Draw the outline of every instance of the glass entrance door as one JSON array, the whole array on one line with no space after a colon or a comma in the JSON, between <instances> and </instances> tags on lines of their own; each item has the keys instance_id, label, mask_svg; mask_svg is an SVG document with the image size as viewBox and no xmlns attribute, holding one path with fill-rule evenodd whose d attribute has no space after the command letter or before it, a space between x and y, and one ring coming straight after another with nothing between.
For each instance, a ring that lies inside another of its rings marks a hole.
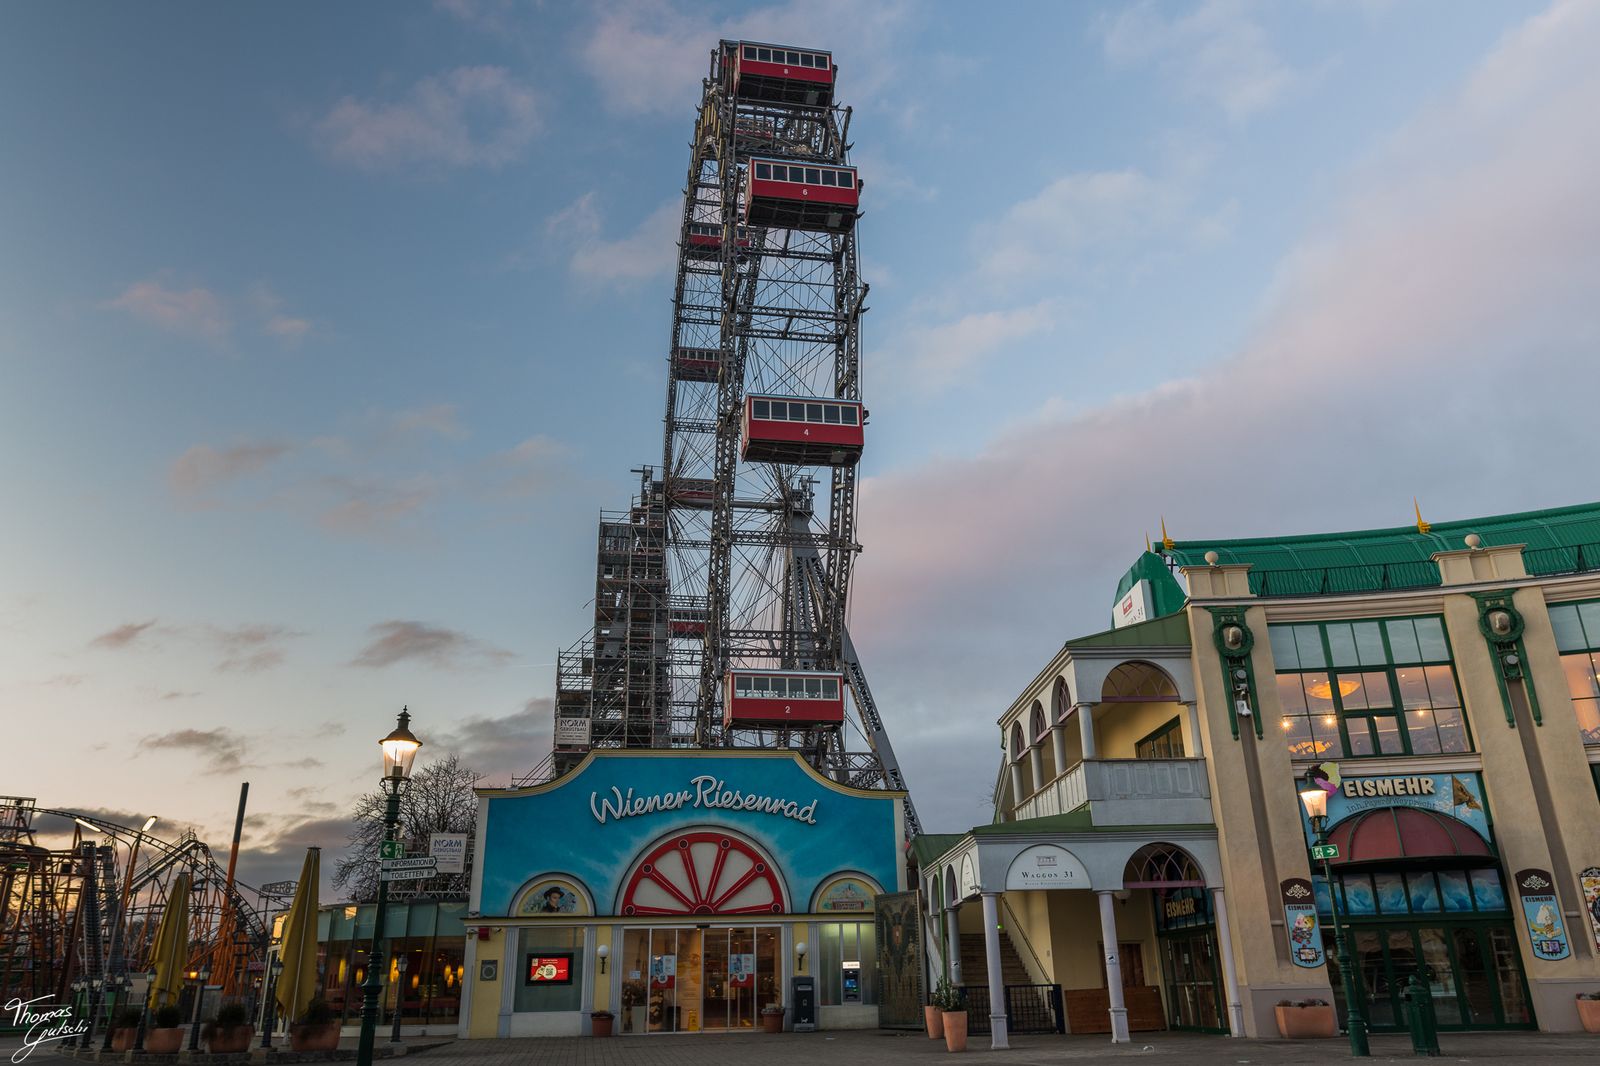
<instances>
[{"instance_id":1,"label":"glass entrance door","mask_svg":"<svg viewBox=\"0 0 1600 1066\"><path fill-rule=\"evenodd\" d=\"M1180 934L1170 934L1162 937L1163 967L1167 988L1169 1026L1175 1028L1220 1032L1226 1031L1222 1018L1218 975L1219 963L1213 930L1207 928Z\"/></svg>"},{"instance_id":2,"label":"glass entrance door","mask_svg":"<svg viewBox=\"0 0 1600 1066\"><path fill-rule=\"evenodd\" d=\"M1357 926L1351 931L1359 991L1368 1026L1376 1031L1405 1029L1406 1017L1402 996L1412 975L1422 968L1441 1030L1529 1027L1533 1024L1512 928L1488 923L1431 924L1419 923ZM1345 1008L1332 933L1328 929L1325 940L1332 985L1343 1025Z\"/></svg>"},{"instance_id":3,"label":"glass entrance door","mask_svg":"<svg viewBox=\"0 0 1600 1066\"><path fill-rule=\"evenodd\" d=\"M624 930L621 981L621 1031L626 1034L687 1032L757 1028L760 1004L779 999L778 951L781 930L778 926L643 929Z\"/></svg>"}]
</instances>

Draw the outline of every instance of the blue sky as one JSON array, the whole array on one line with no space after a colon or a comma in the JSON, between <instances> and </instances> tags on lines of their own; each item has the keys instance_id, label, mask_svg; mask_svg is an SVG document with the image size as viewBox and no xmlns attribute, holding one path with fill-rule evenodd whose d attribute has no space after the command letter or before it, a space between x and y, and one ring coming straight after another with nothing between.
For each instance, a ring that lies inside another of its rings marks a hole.
<instances>
[{"instance_id":1,"label":"blue sky","mask_svg":"<svg viewBox=\"0 0 1600 1066\"><path fill-rule=\"evenodd\" d=\"M339 841L341 815L375 771L375 741L407 702L431 751L457 749L497 780L544 757L555 653L585 629L596 511L626 503L632 466L658 459L675 219L706 55L720 36L789 41L833 49L866 190L860 244L873 307L864 329L864 396L872 410L852 625L926 821L940 829L970 825L993 781L993 720L1061 640L1105 625L1114 583L1164 516L1173 536L1230 536L1403 524L1417 495L1429 518L1467 517L1591 498L1592 398L1560 383L1592 377L1600 267L1600 132L1593 120L1600 9L1581 3L852 4L450 3L22 5L0 17L0 433L6 521L0 523L0 706L14 745L4 790L62 805L154 814L223 837L241 778L252 780L254 870L291 877L304 843Z\"/></svg>"}]
</instances>

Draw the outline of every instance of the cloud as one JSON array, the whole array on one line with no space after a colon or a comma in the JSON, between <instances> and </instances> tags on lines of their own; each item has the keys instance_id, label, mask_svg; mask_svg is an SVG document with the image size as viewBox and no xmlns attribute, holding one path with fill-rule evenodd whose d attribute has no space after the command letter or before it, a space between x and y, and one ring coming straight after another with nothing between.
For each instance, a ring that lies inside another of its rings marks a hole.
<instances>
[{"instance_id":1,"label":"cloud","mask_svg":"<svg viewBox=\"0 0 1600 1066\"><path fill-rule=\"evenodd\" d=\"M211 627L211 636L223 655L217 666L218 671L248 673L262 671L282 664L286 657L285 642L301 635L298 631L279 625L247 624L229 628Z\"/></svg>"},{"instance_id":2,"label":"cloud","mask_svg":"<svg viewBox=\"0 0 1600 1066\"><path fill-rule=\"evenodd\" d=\"M496 483L495 491L507 498L523 498L542 494L559 478L572 454L567 446L545 435L536 435L521 442L513 448L494 456L491 461L491 477Z\"/></svg>"},{"instance_id":3,"label":"cloud","mask_svg":"<svg viewBox=\"0 0 1600 1066\"><path fill-rule=\"evenodd\" d=\"M163 701L176 701L196 697L201 694L196 691L171 690L162 694L159 698Z\"/></svg>"},{"instance_id":4,"label":"cloud","mask_svg":"<svg viewBox=\"0 0 1600 1066\"><path fill-rule=\"evenodd\" d=\"M247 826L246 844L241 848L237 879L247 885L254 886L277 881L298 880L308 847L322 848L320 896L324 903L334 900L331 882L335 861L348 843L352 824L348 817L334 813L339 809L330 803L297 803L299 810L293 814L266 819L251 818ZM218 854L225 854L224 847L213 847ZM317 794L325 794L326 789L317 789ZM289 794L292 800L300 789Z\"/></svg>"},{"instance_id":5,"label":"cloud","mask_svg":"<svg viewBox=\"0 0 1600 1066\"><path fill-rule=\"evenodd\" d=\"M369 630L372 639L350 665L378 669L409 661L416 661L435 668L455 670L479 666L500 666L516 657L513 653L454 630L429 626L421 622L396 620L374 624Z\"/></svg>"},{"instance_id":6,"label":"cloud","mask_svg":"<svg viewBox=\"0 0 1600 1066\"><path fill-rule=\"evenodd\" d=\"M682 212L682 200L674 199L660 205L627 236L609 240L601 236L603 226L595 194L591 191L547 219L544 227L547 239L570 248L569 270L576 277L589 282L620 283L640 282L668 274L675 264Z\"/></svg>"},{"instance_id":7,"label":"cloud","mask_svg":"<svg viewBox=\"0 0 1600 1066\"><path fill-rule=\"evenodd\" d=\"M244 757L247 741L243 735L222 727L210 730L186 729L144 737L137 743L140 749L149 751L190 753L204 761L206 774L230 773L245 768Z\"/></svg>"},{"instance_id":8,"label":"cloud","mask_svg":"<svg viewBox=\"0 0 1600 1066\"><path fill-rule=\"evenodd\" d=\"M316 124L315 135L325 151L336 161L370 171L418 165L498 168L521 157L541 126L537 97L533 90L501 66L462 67L419 81L401 102L371 102L345 96Z\"/></svg>"},{"instance_id":9,"label":"cloud","mask_svg":"<svg viewBox=\"0 0 1600 1066\"><path fill-rule=\"evenodd\" d=\"M87 679L87 675L80 673L66 673L55 675L43 683L48 686L69 687L78 687Z\"/></svg>"},{"instance_id":10,"label":"cloud","mask_svg":"<svg viewBox=\"0 0 1600 1066\"><path fill-rule=\"evenodd\" d=\"M66 813L58 815L40 813L34 827L44 832L57 832L70 833L73 825L72 816L80 816L92 822L101 822L132 829L139 829L149 816L148 812L140 813L113 808L75 807L63 808Z\"/></svg>"},{"instance_id":11,"label":"cloud","mask_svg":"<svg viewBox=\"0 0 1600 1066\"><path fill-rule=\"evenodd\" d=\"M126 623L99 635L89 642L91 648L120 649L130 647L141 641L145 634L155 626L157 619L153 619L140 623Z\"/></svg>"},{"instance_id":12,"label":"cloud","mask_svg":"<svg viewBox=\"0 0 1600 1066\"><path fill-rule=\"evenodd\" d=\"M378 416L381 423L389 433L399 437L422 436L435 436L459 440L467 435L459 420L459 408L456 404L440 403L428 406L386 413Z\"/></svg>"},{"instance_id":13,"label":"cloud","mask_svg":"<svg viewBox=\"0 0 1600 1066\"><path fill-rule=\"evenodd\" d=\"M1186 15L1167 17L1164 9L1148 2L1127 8L1102 23L1101 32L1105 55L1114 65L1134 67L1155 66L1191 97L1220 108L1233 121L1243 120L1272 107L1304 78L1277 54L1265 29L1254 16L1255 5L1245 0L1206 0Z\"/></svg>"},{"instance_id":14,"label":"cloud","mask_svg":"<svg viewBox=\"0 0 1600 1066\"><path fill-rule=\"evenodd\" d=\"M987 227L978 250L979 274L987 281L1008 284L1024 276L1051 276L1075 264L1087 252L1117 254L1138 239L1172 226L1186 198L1175 182L1158 180L1136 169L1071 173L1046 185L1039 193L1010 207L996 223Z\"/></svg>"},{"instance_id":15,"label":"cloud","mask_svg":"<svg viewBox=\"0 0 1600 1066\"><path fill-rule=\"evenodd\" d=\"M287 347L297 347L312 330L314 324L308 319L287 314L283 311L284 301L271 287L259 283L250 287L247 297L261 321L261 329L265 334L278 338Z\"/></svg>"},{"instance_id":16,"label":"cloud","mask_svg":"<svg viewBox=\"0 0 1600 1066\"><path fill-rule=\"evenodd\" d=\"M230 318L221 300L209 290L197 287L181 291L167 288L157 280L146 280L131 285L117 298L102 304L102 308L123 311L140 320L168 331L219 344L228 337L232 329Z\"/></svg>"},{"instance_id":17,"label":"cloud","mask_svg":"<svg viewBox=\"0 0 1600 1066\"><path fill-rule=\"evenodd\" d=\"M939 746L983 748L995 741L992 720L1064 638L1108 627L1114 584L1163 513L1174 537L1274 535L1405 524L1417 493L1430 517L1465 517L1569 503L1589 485L1593 415L1587 390L1528 384L1587 381L1600 340L1600 198L1600 126L1592 121L1593 100L1600 99L1600 6L1561 3L1504 38L1456 93L1412 118L1358 171L1282 262L1243 343L1189 378L1147 386L1076 414L1030 419L996 436L977 454L934 462L863 482L859 529L868 550L857 570L851 626L897 741L916 723L900 752L918 800L940 811L935 775Z\"/></svg>"},{"instance_id":18,"label":"cloud","mask_svg":"<svg viewBox=\"0 0 1600 1066\"><path fill-rule=\"evenodd\" d=\"M453 730L436 738L440 751L458 753L462 763L485 779L481 784L488 784L490 779L503 784L536 768L550 752L553 699L542 697L528 700L521 711L501 717L474 717L458 723Z\"/></svg>"},{"instance_id":19,"label":"cloud","mask_svg":"<svg viewBox=\"0 0 1600 1066\"><path fill-rule=\"evenodd\" d=\"M260 472L291 450L287 445L275 442L263 442L233 445L219 449L208 444L195 444L173 461L168 474L169 485L175 494L187 498L202 497L232 481Z\"/></svg>"},{"instance_id":20,"label":"cloud","mask_svg":"<svg viewBox=\"0 0 1600 1066\"><path fill-rule=\"evenodd\" d=\"M931 390L945 387L976 364L990 357L1006 345L1051 330L1055 320L1055 300L1047 299L1025 307L971 313L953 321L931 326L913 328L900 343L899 350L907 354L917 387Z\"/></svg>"}]
</instances>

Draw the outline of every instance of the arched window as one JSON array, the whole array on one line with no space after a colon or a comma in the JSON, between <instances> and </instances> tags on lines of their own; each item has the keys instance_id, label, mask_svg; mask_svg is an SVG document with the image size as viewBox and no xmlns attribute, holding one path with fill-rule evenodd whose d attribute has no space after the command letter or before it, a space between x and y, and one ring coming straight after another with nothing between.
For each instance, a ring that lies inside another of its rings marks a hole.
<instances>
[{"instance_id":1,"label":"arched window","mask_svg":"<svg viewBox=\"0 0 1600 1066\"><path fill-rule=\"evenodd\" d=\"M1054 683L1051 702L1051 712L1052 720L1058 722L1064 719L1072 707L1070 692L1064 678L1058 677Z\"/></svg>"},{"instance_id":2,"label":"arched window","mask_svg":"<svg viewBox=\"0 0 1600 1066\"><path fill-rule=\"evenodd\" d=\"M1205 888L1204 876L1196 860L1181 847L1165 843L1150 843L1139 849L1127 862L1123 875L1125 888Z\"/></svg>"},{"instance_id":3,"label":"arched window","mask_svg":"<svg viewBox=\"0 0 1600 1066\"><path fill-rule=\"evenodd\" d=\"M1032 708L1030 719L1031 734L1036 742L1044 736L1048 728L1043 709L1040 703L1035 701Z\"/></svg>"},{"instance_id":4,"label":"arched window","mask_svg":"<svg viewBox=\"0 0 1600 1066\"><path fill-rule=\"evenodd\" d=\"M1021 725L1017 723L1013 723L1011 734L1011 756L1014 761L1021 759L1026 749L1026 744Z\"/></svg>"},{"instance_id":5,"label":"arched window","mask_svg":"<svg viewBox=\"0 0 1600 1066\"><path fill-rule=\"evenodd\" d=\"M1129 662L1120 664L1109 673L1103 686L1102 702L1141 702L1178 701L1178 694L1175 684L1166 672L1151 664L1142 662Z\"/></svg>"}]
</instances>

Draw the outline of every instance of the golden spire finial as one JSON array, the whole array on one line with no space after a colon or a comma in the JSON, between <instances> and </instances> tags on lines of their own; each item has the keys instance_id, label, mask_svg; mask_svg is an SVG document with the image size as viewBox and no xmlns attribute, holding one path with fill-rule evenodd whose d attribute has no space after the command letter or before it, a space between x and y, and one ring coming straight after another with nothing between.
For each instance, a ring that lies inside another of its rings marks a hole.
<instances>
[{"instance_id":1,"label":"golden spire finial","mask_svg":"<svg viewBox=\"0 0 1600 1066\"><path fill-rule=\"evenodd\" d=\"M1167 532L1163 516L1161 519L1161 542L1165 550L1171 550L1175 547L1175 543L1170 537Z\"/></svg>"},{"instance_id":2,"label":"golden spire finial","mask_svg":"<svg viewBox=\"0 0 1600 1066\"><path fill-rule=\"evenodd\" d=\"M1152 544L1147 531L1144 535L1145 549L1146 553L1150 553L1152 550Z\"/></svg>"},{"instance_id":3,"label":"golden spire finial","mask_svg":"<svg viewBox=\"0 0 1600 1066\"><path fill-rule=\"evenodd\" d=\"M1421 515L1420 510L1420 505L1414 496L1414 505L1416 520L1416 526L1419 533L1426 534L1431 531L1431 524L1425 521Z\"/></svg>"}]
</instances>

